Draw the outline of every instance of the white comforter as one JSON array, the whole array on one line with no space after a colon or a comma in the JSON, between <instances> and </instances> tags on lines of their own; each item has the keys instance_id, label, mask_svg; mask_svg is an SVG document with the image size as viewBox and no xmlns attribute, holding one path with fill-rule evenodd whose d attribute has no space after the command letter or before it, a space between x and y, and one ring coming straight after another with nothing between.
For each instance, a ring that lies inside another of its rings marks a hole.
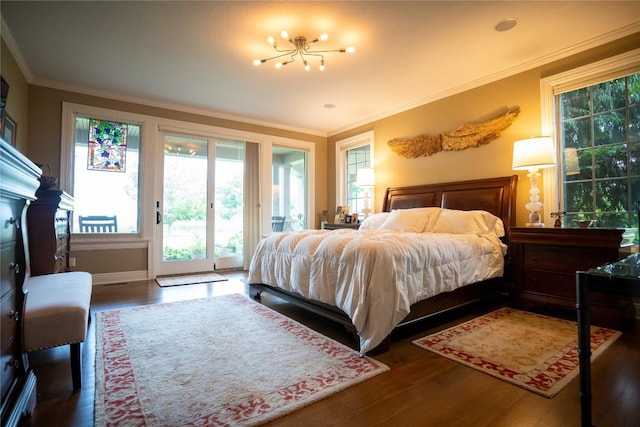
<instances>
[{"instance_id":1,"label":"white comforter","mask_svg":"<svg viewBox=\"0 0 640 427\"><path fill-rule=\"evenodd\" d=\"M248 283L261 283L296 292L307 298L336 306L349 315L359 335L361 355L376 347L408 313L411 304L443 292L451 291L461 286L503 275L505 247L496 236L426 233L406 233L383 230L353 230L342 229L333 231L321 230L304 230L287 233L276 233L260 241L251 262Z\"/></svg>"}]
</instances>

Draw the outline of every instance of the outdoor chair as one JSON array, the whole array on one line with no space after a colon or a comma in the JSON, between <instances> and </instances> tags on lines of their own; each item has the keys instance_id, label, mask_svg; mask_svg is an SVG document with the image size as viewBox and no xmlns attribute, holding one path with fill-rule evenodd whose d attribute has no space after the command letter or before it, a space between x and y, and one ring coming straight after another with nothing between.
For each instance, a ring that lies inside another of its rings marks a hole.
<instances>
[{"instance_id":1,"label":"outdoor chair","mask_svg":"<svg viewBox=\"0 0 640 427\"><path fill-rule=\"evenodd\" d=\"M117 216L79 216L79 227L81 233L117 233Z\"/></svg>"}]
</instances>

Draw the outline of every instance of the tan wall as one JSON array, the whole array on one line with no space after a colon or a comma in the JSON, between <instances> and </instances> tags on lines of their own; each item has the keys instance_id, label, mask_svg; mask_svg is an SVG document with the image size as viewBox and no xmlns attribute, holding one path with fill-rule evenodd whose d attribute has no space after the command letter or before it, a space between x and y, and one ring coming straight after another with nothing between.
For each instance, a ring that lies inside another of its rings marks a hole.
<instances>
[{"instance_id":1,"label":"tan wall","mask_svg":"<svg viewBox=\"0 0 640 427\"><path fill-rule=\"evenodd\" d=\"M50 165L53 176L59 176L60 166L60 143L62 102L70 102L183 121L265 134L308 141L316 143L316 183L325 183L327 167L326 146L326 138L312 135L260 126L212 117L147 106L33 85L30 85L29 101L30 135L27 154L33 161ZM76 257L76 269L97 273L104 273L134 271L142 271L147 269L147 249L85 251L75 253L72 246L72 257ZM317 207L326 206L326 186L316 184L316 198L315 203ZM105 258L110 261L105 264Z\"/></svg>"},{"instance_id":2,"label":"tan wall","mask_svg":"<svg viewBox=\"0 0 640 427\"><path fill-rule=\"evenodd\" d=\"M326 170L326 138L318 136L288 131L213 117L148 106L61 90L41 86L31 85L29 95L30 138L28 144L28 156L38 162L49 164L54 175L59 176L62 102L69 102L164 118L225 128L267 134L287 138L309 141L318 145L317 150L318 154L316 168L320 170Z\"/></svg>"},{"instance_id":3,"label":"tan wall","mask_svg":"<svg viewBox=\"0 0 640 427\"><path fill-rule=\"evenodd\" d=\"M9 93L5 110L16 123L16 148L24 154L26 154L28 134L28 96L29 86L25 77L8 48L3 39L0 42L0 73L9 85Z\"/></svg>"},{"instance_id":4,"label":"tan wall","mask_svg":"<svg viewBox=\"0 0 640 427\"><path fill-rule=\"evenodd\" d=\"M433 102L330 137L328 146L330 167L335 168L335 142L369 130L375 131L374 158L376 172L375 209L380 212L386 187L466 180L519 174L516 223L523 226L527 220L528 212L524 207L529 197L530 184L525 172L511 170L513 146L515 140L541 135L540 78L548 76L637 48L640 44L639 33L578 55ZM510 127L497 139L487 145L460 151L439 152L429 157L406 159L392 152L386 143L396 137L411 137L423 134L434 135L453 130L464 123L480 121L494 116L506 107L520 107L521 112ZM336 172L333 168L328 174L333 180L328 187L329 209L334 210L336 205L335 178ZM545 171L539 185L542 190Z\"/></svg>"},{"instance_id":5,"label":"tan wall","mask_svg":"<svg viewBox=\"0 0 640 427\"><path fill-rule=\"evenodd\" d=\"M66 101L154 116L310 141L316 143L316 214L322 210L335 208L335 141L370 130L375 130L375 163L378 183L375 194L375 208L379 211L386 187L511 175L512 141L540 134L540 106L539 83L540 78L634 49L640 44L640 32L581 54L471 90L335 135L328 139L320 137L212 117L170 110L27 84L25 79L3 41L2 46L2 73L11 85L7 109L18 122L18 147L35 162L49 164L53 174L59 176L61 120L62 101ZM521 112L511 127L499 138L485 146L457 152L441 152L429 157L405 159L391 152L386 142L395 137L425 134L434 135L455 129L461 124L491 117L505 107L520 107ZM146 250L98 251L78 255L77 268L99 273L146 270ZM529 184L525 173L519 173L517 222L520 226L526 222L527 211L523 208L528 196Z\"/></svg>"}]
</instances>

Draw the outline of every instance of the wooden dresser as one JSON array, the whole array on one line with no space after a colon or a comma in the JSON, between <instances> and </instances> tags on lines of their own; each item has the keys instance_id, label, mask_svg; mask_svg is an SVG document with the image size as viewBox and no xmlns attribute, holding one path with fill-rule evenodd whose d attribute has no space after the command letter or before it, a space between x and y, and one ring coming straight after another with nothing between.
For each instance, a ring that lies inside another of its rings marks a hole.
<instances>
[{"instance_id":1,"label":"wooden dresser","mask_svg":"<svg viewBox=\"0 0 640 427\"><path fill-rule=\"evenodd\" d=\"M1 282L0 286L1 312L0 324L1 328L0 382L1 386L1 426L17 426L23 417L33 413L36 401L36 378L29 366L27 356L22 352L21 327L21 316L24 299L22 288L25 271L25 256L23 243L22 224L26 217L24 208L35 198L35 192L39 185L38 178L41 172L39 168L20 153L4 141L0 139L0 226L1 248Z\"/></svg>"},{"instance_id":2,"label":"wooden dresser","mask_svg":"<svg viewBox=\"0 0 640 427\"><path fill-rule=\"evenodd\" d=\"M27 213L32 276L70 271L69 266L70 240L70 221L74 202L71 196L61 190L38 190L36 194L37 200L30 205Z\"/></svg>"},{"instance_id":3,"label":"wooden dresser","mask_svg":"<svg viewBox=\"0 0 640 427\"><path fill-rule=\"evenodd\" d=\"M537 311L576 320L576 271L584 271L603 264L613 262L623 256L620 246L624 229L584 228L512 228L510 234L510 249L514 278L513 301L515 307ZM594 324L622 330L634 315L634 308L632 299L615 295L592 293L592 320Z\"/></svg>"}]
</instances>

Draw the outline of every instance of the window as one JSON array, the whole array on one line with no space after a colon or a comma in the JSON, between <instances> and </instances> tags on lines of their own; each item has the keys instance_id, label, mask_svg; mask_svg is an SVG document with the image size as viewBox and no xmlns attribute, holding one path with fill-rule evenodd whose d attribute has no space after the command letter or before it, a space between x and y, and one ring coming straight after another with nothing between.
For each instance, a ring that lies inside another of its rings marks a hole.
<instances>
[{"instance_id":1,"label":"window","mask_svg":"<svg viewBox=\"0 0 640 427\"><path fill-rule=\"evenodd\" d=\"M308 154L305 150L274 146L272 153L273 178L272 185L272 216L285 216L285 222L282 231L289 231L307 228L306 217L307 196Z\"/></svg>"},{"instance_id":2,"label":"window","mask_svg":"<svg viewBox=\"0 0 640 427\"><path fill-rule=\"evenodd\" d=\"M637 54L630 53L587 67L543 80L542 85L543 96L551 96L556 117L556 129L558 152L557 185L555 190L545 180L545 198L557 193L558 209L566 212L565 225L571 226L573 220L582 219L595 220L598 227L627 228L632 239L638 242L638 209L640 205L640 75ZM551 122L547 115L546 126Z\"/></svg>"},{"instance_id":3,"label":"window","mask_svg":"<svg viewBox=\"0 0 640 427\"><path fill-rule=\"evenodd\" d=\"M97 117L89 117L77 115L75 119L75 129L73 169L73 182L74 208L73 233L92 233L101 232L130 234L139 232L138 212L139 200L139 170L141 125L134 123L104 121ZM84 224L87 217L93 220L89 227ZM109 220L112 228L105 227Z\"/></svg>"},{"instance_id":4,"label":"window","mask_svg":"<svg viewBox=\"0 0 640 427\"><path fill-rule=\"evenodd\" d=\"M633 204L640 202L640 72L632 75L567 92L558 95L561 133L561 146L564 159L562 163L562 178L563 204L567 220L582 219L594 219L600 227L630 227L635 224Z\"/></svg>"},{"instance_id":5,"label":"window","mask_svg":"<svg viewBox=\"0 0 640 427\"><path fill-rule=\"evenodd\" d=\"M368 202L369 206L373 206L372 193L356 185L358 170L362 168L373 168L373 132L368 132L345 140L338 141L336 145L337 159L339 170L336 195L337 196L336 205L348 205L351 213L360 213L365 207L365 199L370 196Z\"/></svg>"}]
</instances>

